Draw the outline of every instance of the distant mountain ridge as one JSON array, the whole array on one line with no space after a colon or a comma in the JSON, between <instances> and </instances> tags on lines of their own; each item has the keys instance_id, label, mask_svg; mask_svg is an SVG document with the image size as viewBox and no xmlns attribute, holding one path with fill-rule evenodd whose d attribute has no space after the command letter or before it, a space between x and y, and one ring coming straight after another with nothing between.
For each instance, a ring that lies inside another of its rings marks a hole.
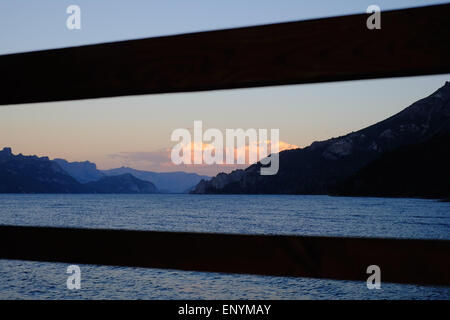
<instances>
[{"instance_id":1,"label":"distant mountain ridge","mask_svg":"<svg viewBox=\"0 0 450 320\"><path fill-rule=\"evenodd\" d=\"M48 157L26 156L21 154L17 155L12 154L11 148L4 148L0 153L0 193L158 193L157 189L151 182L140 180L128 174L121 175L113 177L102 177L95 182L81 183L66 172L58 163L60 161L51 161Z\"/></svg>"},{"instance_id":2,"label":"distant mountain ridge","mask_svg":"<svg viewBox=\"0 0 450 320\"><path fill-rule=\"evenodd\" d=\"M20 155L14 156L10 148L5 148L0 153L0 159L5 159L4 163L0 163L0 178L4 177L0 183L0 192L32 192L53 193L57 192L66 193L184 193L189 191L202 179L207 180L211 177L185 172L166 172L162 173L138 170L132 168L124 167L102 171L97 168L96 164L89 161L79 162L69 162L64 159L58 159L51 160L47 157L27 156ZM128 187L123 188L122 184Z\"/></svg>"},{"instance_id":3,"label":"distant mountain ridge","mask_svg":"<svg viewBox=\"0 0 450 320\"><path fill-rule=\"evenodd\" d=\"M79 182L82 183L86 183L96 181L106 176L99 170L97 168L96 164L89 161L79 162L69 162L64 159L55 158L57 159L52 160L57 163L60 167Z\"/></svg>"},{"instance_id":4,"label":"distant mountain ridge","mask_svg":"<svg viewBox=\"0 0 450 320\"><path fill-rule=\"evenodd\" d=\"M106 170L102 170L101 173L107 176L114 176L128 173L142 180L153 182L161 192L184 193L195 186L202 180L208 180L212 177L199 175L195 173L177 172L155 172L139 170L127 167Z\"/></svg>"},{"instance_id":5,"label":"distant mountain ridge","mask_svg":"<svg viewBox=\"0 0 450 320\"><path fill-rule=\"evenodd\" d=\"M95 193L111 193L111 190L114 190L114 193L125 194L150 194L159 192L155 185L151 182L138 179L130 174L124 174L110 177L104 177L96 181L87 183L85 184L85 188L94 190Z\"/></svg>"},{"instance_id":6,"label":"distant mountain ridge","mask_svg":"<svg viewBox=\"0 0 450 320\"><path fill-rule=\"evenodd\" d=\"M438 135L450 132L450 83L446 81L445 85L429 96L414 103L410 106L397 114L371 126L344 136L314 143L305 148L280 152L280 171L274 176L260 176L261 163L257 163L244 170L236 170L229 174L221 173L209 181L201 181L191 193L211 193L282 194L326 194L333 193L339 185L354 175L362 168L377 159L386 152L405 146L422 143Z\"/></svg>"},{"instance_id":7,"label":"distant mountain ridge","mask_svg":"<svg viewBox=\"0 0 450 320\"><path fill-rule=\"evenodd\" d=\"M82 185L69 175L56 163L48 159L48 157L26 156L21 154L17 155L12 154L11 148L4 148L0 153L0 193L81 193L84 191Z\"/></svg>"},{"instance_id":8,"label":"distant mountain ridge","mask_svg":"<svg viewBox=\"0 0 450 320\"><path fill-rule=\"evenodd\" d=\"M130 174L139 179L153 183L161 193L186 193L196 186L202 179L208 180L212 177L197 174L195 173L189 173L180 171L176 172L158 172L138 170L128 167L123 167L106 170L99 170L96 165L96 164L89 161L79 162L69 162L63 159L53 159L59 166L80 183L87 183L94 182L106 177L126 174Z\"/></svg>"}]
</instances>

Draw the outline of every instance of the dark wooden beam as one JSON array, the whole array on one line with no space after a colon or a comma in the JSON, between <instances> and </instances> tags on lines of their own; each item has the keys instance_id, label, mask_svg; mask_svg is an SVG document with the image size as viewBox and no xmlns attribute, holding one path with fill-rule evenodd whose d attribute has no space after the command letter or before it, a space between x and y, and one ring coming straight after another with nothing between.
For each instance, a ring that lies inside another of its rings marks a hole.
<instances>
[{"instance_id":1,"label":"dark wooden beam","mask_svg":"<svg viewBox=\"0 0 450 320\"><path fill-rule=\"evenodd\" d=\"M0 56L0 105L50 101L55 101L159 93L238 88L348 80L450 73L450 25L447 20L450 15L450 4L381 12L382 30L367 30L366 25L367 14L363 14L304 21L162 37Z\"/></svg>"},{"instance_id":2,"label":"dark wooden beam","mask_svg":"<svg viewBox=\"0 0 450 320\"><path fill-rule=\"evenodd\" d=\"M378 265L381 269L381 282L387 282L450 286L450 240L420 240L299 236L253 235L193 233L84 229L74 229L39 227L0 226L0 258L39 261L171 269L280 276L322 278L367 281L366 268L370 265Z\"/></svg>"}]
</instances>

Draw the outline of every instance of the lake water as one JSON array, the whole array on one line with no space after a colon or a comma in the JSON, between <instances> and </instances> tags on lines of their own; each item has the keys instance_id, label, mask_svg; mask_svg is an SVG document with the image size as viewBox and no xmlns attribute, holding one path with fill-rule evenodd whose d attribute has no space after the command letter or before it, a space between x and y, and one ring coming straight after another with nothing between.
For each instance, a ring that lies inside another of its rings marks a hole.
<instances>
[{"instance_id":1,"label":"lake water","mask_svg":"<svg viewBox=\"0 0 450 320\"><path fill-rule=\"evenodd\" d=\"M262 234L282 234L411 238L450 239L450 204L433 200L277 195L0 195L0 224L14 225L149 230ZM0 260L0 299L450 299L450 288L391 284L383 282L381 290L368 290L364 282L258 276L151 269L80 265L82 274L81 289L73 291L66 288L66 269L69 264Z\"/></svg>"}]
</instances>

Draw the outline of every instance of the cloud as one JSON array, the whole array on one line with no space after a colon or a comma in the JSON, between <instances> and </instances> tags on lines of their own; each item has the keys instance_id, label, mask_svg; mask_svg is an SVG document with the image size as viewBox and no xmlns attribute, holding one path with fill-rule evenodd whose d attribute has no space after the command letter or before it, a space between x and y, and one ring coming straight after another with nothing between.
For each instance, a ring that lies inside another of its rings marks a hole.
<instances>
[{"instance_id":1,"label":"cloud","mask_svg":"<svg viewBox=\"0 0 450 320\"><path fill-rule=\"evenodd\" d=\"M185 164L175 165L171 159L171 148L167 148L150 151L121 152L107 155L111 159L119 160L122 165L154 171L180 171L195 172L203 174L215 175L220 172L230 172L237 169L244 169L253 163L249 162L250 157L249 151L255 152L254 157L260 161L259 152L259 148L262 147L262 141L252 146L246 145L240 148L234 148L234 164L225 164L226 147L223 149L224 161L220 164L208 165L204 163L200 164L193 164L193 154L195 145L192 143L183 147L183 152L191 152L191 164ZM280 152L286 150L298 148L298 146L290 144L286 142L280 141L278 146ZM211 150L214 148L211 144L203 143L196 146L202 150ZM266 141L269 154L272 147L272 141ZM246 162L243 164L236 164L239 157Z\"/></svg>"}]
</instances>

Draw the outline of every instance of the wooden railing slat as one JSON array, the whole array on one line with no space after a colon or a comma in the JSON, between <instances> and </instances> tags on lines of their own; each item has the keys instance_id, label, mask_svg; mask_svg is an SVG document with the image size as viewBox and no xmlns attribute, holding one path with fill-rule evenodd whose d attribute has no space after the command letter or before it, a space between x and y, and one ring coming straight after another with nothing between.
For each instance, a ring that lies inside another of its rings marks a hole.
<instances>
[{"instance_id":1,"label":"wooden railing slat","mask_svg":"<svg viewBox=\"0 0 450 320\"><path fill-rule=\"evenodd\" d=\"M321 82L446 73L450 73L450 47L449 4L381 12L382 30L369 30L366 26L367 14L363 14L260 26L143 39L0 56L0 105L146 94L179 92Z\"/></svg>"},{"instance_id":2,"label":"wooden railing slat","mask_svg":"<svg viewBox=\"0 0 450 320\"><path fill-rule=\"evenodd\" d=\"M186 270L278 276L323 278L334 279L367 281L366 268L370 265L378 265L381 269L381 282L391 282L430 285L450 286L450 240L424 240L300 236L223 234L203 233L169 232L60 228L38 227L0 226L0 259L10 259L119 266Z\"/></svg>"}]
</instances>

